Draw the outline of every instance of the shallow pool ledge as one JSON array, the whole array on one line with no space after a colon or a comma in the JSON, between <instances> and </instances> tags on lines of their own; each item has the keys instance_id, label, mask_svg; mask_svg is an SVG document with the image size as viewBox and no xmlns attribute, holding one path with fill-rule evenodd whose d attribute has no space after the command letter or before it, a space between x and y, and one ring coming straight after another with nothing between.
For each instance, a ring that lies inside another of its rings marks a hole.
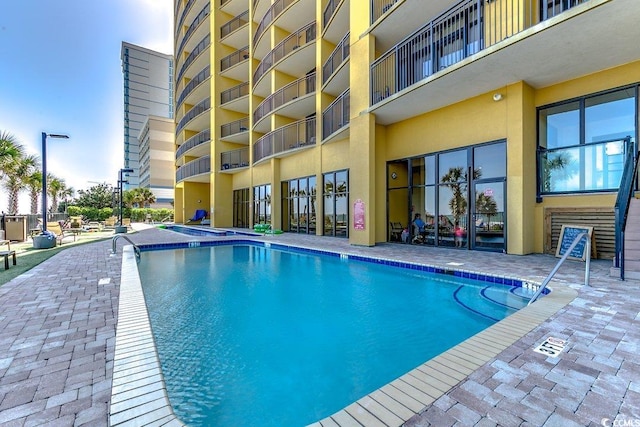
<instances>
[{"instance_id":1,"label":"shallow pool ledge","mask_svg":"<svg viewBox=\"0 0 640 427\"><path fill-rule=\"evenodd\" d=\"M328 417L308 426L311 427L349 427L358 425L373 426L400 426L414 416L423 412L437 399L446 393L476 370L492 360L496 356L544 322L576 298L578 292L565 285L555 284L551 288L552 292L488 328L469 338L456 346L426 362L413 370Z\"/></svg>"},{"instance_id":2,"label":"shallow pool ledge","mask_svg":"<svg viewBox=\"0 0 640 427\"><path fill-rule=\"evenodd\" d=\"M118 315L109 420L110 426L115 427L150 425L161 425L171 427L185 426L174 414L168 398L152 332L141 284L138 274L133 246L124 246L121 274Z\"/></svg>"}]
</instances>

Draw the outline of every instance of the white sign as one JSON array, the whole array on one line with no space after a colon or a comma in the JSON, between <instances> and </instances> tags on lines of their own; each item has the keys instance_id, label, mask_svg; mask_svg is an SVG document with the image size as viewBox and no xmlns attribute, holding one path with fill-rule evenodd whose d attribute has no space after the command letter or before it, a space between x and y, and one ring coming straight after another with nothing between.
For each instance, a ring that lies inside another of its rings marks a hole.
<instances>
[{"instance_id":1,"label":"white sign","mask_svg":"<svg viewBox=\"0 0 640 427\"><path fill-rule=\"evenodd\" d=\"M566 344L566 340L550 337L547 339L534 349L534 351L551 357L556 357L563 351Z\"/></svg>"}]
</instances>

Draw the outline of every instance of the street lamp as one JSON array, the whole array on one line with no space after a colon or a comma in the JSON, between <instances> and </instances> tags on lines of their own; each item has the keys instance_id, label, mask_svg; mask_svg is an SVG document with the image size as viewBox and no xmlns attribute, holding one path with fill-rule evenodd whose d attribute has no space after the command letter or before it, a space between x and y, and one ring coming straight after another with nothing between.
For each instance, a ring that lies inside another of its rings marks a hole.
<instances>
[{"instance_id":1,"label":"street lamp","mask_svg":"<svg viewBox=\"0 0 640 427\"><path fill-rule=\"evenodd\" d=\"M130 168L124 168L119 170L119 182L118 180L119 187L119 193L120 199L119 203L120 207L119 212L119 222L120 226L123 226L123 174L126 173L130 173L134 172L134 169Z\"/></svg>"},{"instance_id":2,"label":"street lamp","mask_svg":"<svg viewBox=\"0 0 640 427\"><path fill-rule=\"evenodd\" d=\"M69 139L69 136L64 134L47 134L46 132L42 132L42 223L43 221L42 228L43 232L47 230L47 181L46 158L46 143L47 137L52 138Z\"/></svg>"}]
</instances>

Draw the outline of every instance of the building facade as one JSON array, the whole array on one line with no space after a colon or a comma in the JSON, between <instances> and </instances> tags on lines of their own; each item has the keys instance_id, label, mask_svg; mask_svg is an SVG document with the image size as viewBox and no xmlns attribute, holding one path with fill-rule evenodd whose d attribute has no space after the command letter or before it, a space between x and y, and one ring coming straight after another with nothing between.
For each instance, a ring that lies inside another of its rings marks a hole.
<instances>
[{"instance_id":1,"label":"building facade","mask_svg":"<svg viewBox=\"0 0 640 427\"><path fill-rule=\"evenodd\" d=\"M151 204L150 208L163 208L172 209L175 180L175 152L174 135L175 125L173 119L150 115L146 120L138 137L140 144L140 178L139 187L150 189L157 201Z\"/></svg>"},{"instance_id":2,"label":"building facade","mask_svg":"<svg viewBox=\"0 0 640 427\"><path fill-rule=\"evenodd\" d=\"M129 174L125 188L135 188L140 186L140 160L141 146L138 138L149 115L153 115L173 119L173 86L174 82L173 69L173 57L122 41L121 57L124 87L124 168L131 168L135 171Z\"/></svg>"},{"instance_id":3,"label":"building facade","mask_svg":"<svg viewBox=\"0 0 640 427\"><path fill-rule=\"evenodd\" d=\"M175 0L176 222L185 222L196 209L208 209L213 227L250 227L263 221L287 232L342 237L359 246L391 241L518 254L553 252L562 223L586 222L595 226L599 257L612 257L613 211L627 155L637 154L640 54L633 41L640 33L636 24L640 11L633 0L258 0ZM423 224L413 224L418 213Z\"/></svg>"}]
</instances>

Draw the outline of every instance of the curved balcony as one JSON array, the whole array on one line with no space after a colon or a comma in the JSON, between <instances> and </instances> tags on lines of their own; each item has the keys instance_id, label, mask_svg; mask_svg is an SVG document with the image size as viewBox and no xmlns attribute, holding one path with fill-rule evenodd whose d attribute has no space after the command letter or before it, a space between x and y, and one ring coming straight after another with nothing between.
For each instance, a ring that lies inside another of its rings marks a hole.
<instances>
[{"instance_id":1,"label":"curved balcony","mask_svg":"<svg viewBox=\"0 0 640 427\"><path fill-rule=\"evenodd\" d=\"M176 170L176 183L187 180L191 182L209 182L210 180L211 165L210 156L204 156L187 163Z\"/></svg>"},{"instance_id":2,"label":"curved balcony","mask_svg":"<svg viewBox=\"0 0 640 427\"><path fill-rule=\"evenodd\" d=\"M193 136L188 139L181 145L180 145L176 151L176 160L183 156L188 152L196 148L203 148L207 151L202 150L197 152L189 153L195 157L201 156L209 152L209 146L208 144L211 140L210 135L210 131L211 130L207 129Z\"/></svg>"},{"instance_id":3,"label":"curved balcony","mask_svg":"<svg viewBox=\"0 0 640 427\"><path fill-rule=\"evenodd\" d=\"M350 20L350 0L329 0L323 12L323 18L322 35L324 40L328 40L334 44L339 43L345 33L349 31L350 27L349 18Z\"/></svg>"},{"instance_id":4,"label":"curved balcony","mask_svg":"<svg viewBox=\"0 0 640 427\"><path fill-rule=\"evenodd\" d=\"M220 172L231 173L238 172L240 168L247 168L249 165L249 147L238 149L221 153Z\"/></svg>"},{"instance_id":5,"label":"curved balcony","mask_svg":"<svg viewBox=\"0 0 640 427\"><path fill-rule=\"evenodd\" d=\"M277 110L280 115L297 119L301 119L310 115L315 111L315 98L313 95L316 91L316 73L314 72L306 76L288 84L266 98L256 109L253 114L254 120L254 131L262 132L266 132L269 128L268 120L263 120Z\"/></svg>"},{"instance_id":6,"label":"curved balcony","mask_svg":"<svg viewBox=\"0 0 640 427\"><path fill-rule=\"evenodd\" d=\"M189 81L180 94L176 102L176 106L179 107L187 98L191 94L199 87L199 85L209 79L210 75L210 67L206 66L203 70L198 73L193 79Z\"/></svg>"},{"instance_id":7,"label":"curved balcony","mask_svg":"<svg viewBox=\"0 0 640 427\"><path fill-rule=\"evenodd\" d=\"M315 63L315 50L312 48L316 39L316 22L311 22L290 35L279 43L274 49L265 56L256 69L254 73L254 92L259 95L264 97L269 96L271 84L270 79L264 77L271 70L275 68L284 73L294 76L304 75Z\"/></svg>"},{"instance_id":8,"label":"curved balcony","mask_svg":"<svg viewBox=\"0 0 640 427\"><path fill-rule=\"evenodd\" d=\"M189 0L180 14L179 19L175 23L175 35L176 39L180 31L188 15L196 1L197 0ZM182 4L182 1L178 1L177 3L175 17L178 17L178 13L180 4Z\"/></svg>"},{"instance_id":9,"label":"curved balcony","mask_svg":"<svg viewBox=\"0 0 640 427\"><path fill-rule=\"evenodd\" d=\"M236 16L243 12L243 11L247 9L247 0L220 0L220 10L232 16Z\"/></svg>"},{"instance_id":10,"label":"curved balcony","mask_svg":"<svg viewBox=\"0 0 640 427\"><path fill-rule=\"evenodd\" d=\"M175 131L177 136L181 132L190 121L204 113L210 110L211 106L210 98L207 98L198 104L192 107L179 121Z\"/></svg>"},{"instance_id":11,"label":"curved balcony","mask_svg":"<svg viewBox=\"0 0 640 427\"><path fill-rule=\"evenodd\" d=\"M242 113L247 113L249 106L249 82L245 82L221 92L221 107L230 110Z\"/></svg>"},{"instance_id":12,"label":"curved balcony","mask_svg":"<svg viewBox=\"0 0 640 427\"><path fill-rule=\"evenodd\" d=\"M221 125L221 140L230 142L248 144L249 140L249 116L226 124Z\"/></svg>"},{"instance_id":13,"label":"curved balcony","mask_svg":"<svg viewBox=\"0 0 640 427\"><path fill-rule=\"evenodd\" d=\"M248 10L240 14L221 26L220 31L221 43L237 48L240 48L246 45L249 36L248 31L249 13Z\"/></svg>"},{"instance_id":14,"label":"curved balcony","mask_svg":"<svg viewBox=\"0 0 640 427\"><path fill-rule=\"evenodd\" d=\"M327 60L323 65L322 71L323 83L323 91L332 95L336 96L342 92L345 88L349 87L349 67L346 66L350 53L350 33L347 33L336 47Z\"/></svg>"},{"instance_id":15,"label":"curved balcony","mask_svg":"<svg viewBox=\"0 0 640 427\"><path fill-rule=\"evenodd\" d=\"M176 79L177 83L181 80L185 73L188 68L199 58L201 54L207 50L210 45L210 41L211 39L210 34L207 34L190 53L185 60L181 67Z\"/></svg>"},{"instance_id":16,"label":"curved balcony","mask_svg":"<svg viewBox=\"0 0 640 427\"><path fill-rule=\"evenodd\" d=\"M316 117L298 121L275 130L258 139L253 146L253 163L255 164L264 159L276 156L277 157L285 156L296 152L300 149L315 146L316 142L315 136L316 128Z\"/></svg>"},{"instance_id":17,"label":"curved balcony","mask_svg":"<svg viewBox=\"0 0 640 427\"><path fill-rule=\"evenodd\" d=\"M271 7L271 3L270 0L253 0L254 22L255 20L258 25L259 23L259 19L265 15L270 7Z\"/></svg>"},{"instance_id":18,"label":"curved balcony","mask_svg":"<svg viewBox=\"0 0 640 427\"><path fill-rule=\"evenodd\" d=\"M220 64L221 75L239 81L247 81L249 74L249 53L248 46L246 46L221 59Z\"/></svg>"},{"instance_id":19,"label":"curved balcony","mask_svg":"<svg viewBox=\"0 0 640 427\"><path fill-rule=\"evenodd\" d=\"M253 56L256 58L261 58L268 53L272 44L271 37L264 35L269 33L269 28L276 25L278 29L291 33L302 26L311 21L315 22L315 8L316 0L275 0L274 2L262 17L256 28L254 35L252 44L253 48ZM254 15L254 19L260 18L260 15ZM279 36L277 36L275 43L279 40Z\"/></svg>"},{"instance_id":20,"label":"curved balcony","mask_svg":"<svg viewBox=\"0 0 640 427\"><path fill-rule=\"evenodd\" d=\"M347 128L346 128L350 121L350 91L348 88L324 110L322 114L322 140L325 142L330 139L336 139L346 133Z\"/></svg>"},{"instance_id":21,"label":"curved balcony","mask_svg":"<svg viewBox=\"0 0 640 427\"><path fill-rule=\"evenodd\" d=\"M176 49L177 54L176 57L180 57L183 53L183 49L192 36L196 36L195 39L201 39L209 30L208 25L202 25L207 19L210 13L210 5L208 2L205 6L196 17L189 26L183 37L177 50ZM197 37L196 30L199 34L199 37Z\"/></svg>"}]
</instances>

